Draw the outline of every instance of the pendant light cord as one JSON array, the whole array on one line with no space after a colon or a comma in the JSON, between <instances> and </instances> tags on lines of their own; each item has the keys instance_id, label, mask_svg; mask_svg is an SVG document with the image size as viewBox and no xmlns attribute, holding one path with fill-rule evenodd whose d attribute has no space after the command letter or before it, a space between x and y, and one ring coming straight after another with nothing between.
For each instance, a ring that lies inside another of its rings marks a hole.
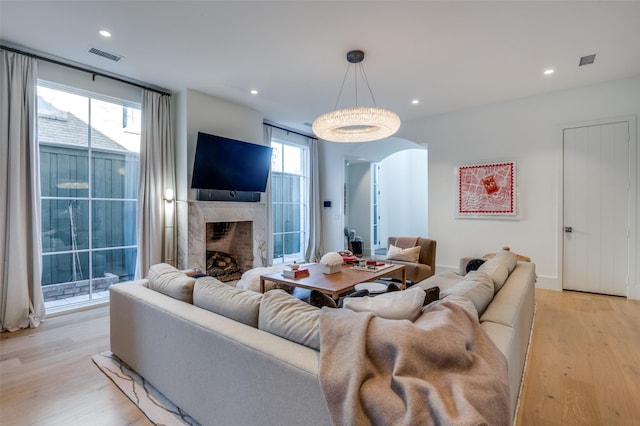
<instances>
[{"instance_id":1,"label":"pendant light cord","mask_svg":"<svg viewBox=\"0 0 640 426\"><path fill-rule=\"evenodd\" d=\"M368 89L373 102L374 107L378 107L372 90L365 72L364 67L362 63L354 64L355 68L354 72L355 100L355 107L358 107L358 73L362 79ZM338 105L341 97L350 68L352 64L350 62L347 66L343 79L336 102L334 106L334 110L338 109Z\"/></svg>"}]
</instances>

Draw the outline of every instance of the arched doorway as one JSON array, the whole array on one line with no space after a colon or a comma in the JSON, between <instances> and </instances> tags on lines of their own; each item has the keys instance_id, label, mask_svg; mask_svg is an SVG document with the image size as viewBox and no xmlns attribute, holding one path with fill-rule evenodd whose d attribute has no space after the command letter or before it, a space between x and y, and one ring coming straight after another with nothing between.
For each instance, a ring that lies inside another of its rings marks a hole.
<instances>
[{"instance_id":1,"label":"arched doorway","mask_svg":"<svg viewBox=\"0 0 640 426\"><path fill-rule=\"evenodd\" d=\"M428 157L426 147L399 138L389 138L385 140L356 145L344 157L344 187L345 209L344 213L345 249L349 239L355 237L361 240L365 256L385 254L387 237L404 235L427 236L428 232L428 188L427 181Z\"/></svg>"}]
</instances>

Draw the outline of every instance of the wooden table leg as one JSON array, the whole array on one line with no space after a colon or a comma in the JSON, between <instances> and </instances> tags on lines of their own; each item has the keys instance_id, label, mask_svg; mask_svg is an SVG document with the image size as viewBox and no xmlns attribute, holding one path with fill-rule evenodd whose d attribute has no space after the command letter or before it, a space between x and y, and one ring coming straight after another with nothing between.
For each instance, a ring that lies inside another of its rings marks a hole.
<instances>
[{"instance_id":1,"label":"wooden table leg","mask_svg":"<svg viewBox=\"0 0 640 426\"><path fill-rule=\"evenodd\" d=\"M265 279L261 277L260 280L260 292L263 293L265 292Z\"/></svg>"},{"instance_id":2,"label":"wooden table leg","mask_svg":"<svg viewBox=\"0 0 640 426\"><path fill-rule=\"evenodd\" d=\"M402 271L402 289L406 289L406 268L403 268Z\"/></svg>"}]
</instances>

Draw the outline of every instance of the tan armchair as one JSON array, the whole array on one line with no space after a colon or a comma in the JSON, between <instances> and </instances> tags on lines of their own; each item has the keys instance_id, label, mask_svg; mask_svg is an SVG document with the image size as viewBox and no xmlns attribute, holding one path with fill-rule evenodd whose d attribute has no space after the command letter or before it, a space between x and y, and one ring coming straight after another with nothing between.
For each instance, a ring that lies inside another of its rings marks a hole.
<instances>
[{"instance_id":1,"label":"tan armchair","mask_svg":"<svg viewBox=\"0 0 640 426\"><path fill-rule=\"evenodd\" d=\"M421 247L418 261L417 263L405 261L391 260L387 260L393 264L401 264L406 266L406 279L414 283L419 282L435 274L436 256L436 241L434 240L423 238L418 238L416 245ZM396 245L397 237L389 237L387 247L391 245ZM401 279L401 273L399 273L397 277L393 275L393 278Z\"/></svg>"}]
</instances>

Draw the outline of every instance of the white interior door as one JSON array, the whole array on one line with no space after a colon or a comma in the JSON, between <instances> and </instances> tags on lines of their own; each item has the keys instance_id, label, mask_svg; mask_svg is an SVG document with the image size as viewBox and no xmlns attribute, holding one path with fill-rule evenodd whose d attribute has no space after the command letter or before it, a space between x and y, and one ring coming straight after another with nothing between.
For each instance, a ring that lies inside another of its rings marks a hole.
<instances>
[{"instance_id":1,"label":"white interior door","mask_svg":"<svg viewBox=\"0 0 640 426\"><path fill-rule=\"evenodd\" d=\"M630 144L629 121L565 129L563 135L564 207L563 280L563 289L627 296L629 267L630 209L630 162L632 158Z\"/></svg>"}]
</instances>

